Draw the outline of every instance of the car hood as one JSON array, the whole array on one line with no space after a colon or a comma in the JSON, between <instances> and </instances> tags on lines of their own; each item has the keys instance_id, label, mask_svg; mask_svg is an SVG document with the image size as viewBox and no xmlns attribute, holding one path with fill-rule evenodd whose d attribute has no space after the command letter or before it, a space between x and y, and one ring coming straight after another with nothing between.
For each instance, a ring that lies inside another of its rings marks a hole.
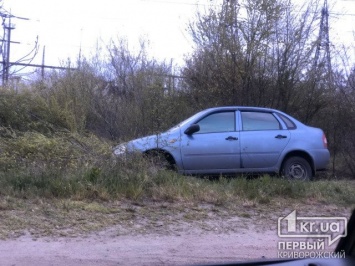
<instances>
[{"instance_id":1,"label":"car hood","mask_svg":"<svg viewBox=\"0 0 355 266\"><path fill-rule=\"evenodd\" d=\"M142 151L156 147L158 147L158 133L157 135L153 135L147 136L140 138L135 139L128 142L126 143L128 151Z\"/></svg>"},{"instance_id":2,"label":"car hood","mask_svg":"<svg viewBox=\"0 0 355 266\"><path fill-rule=\"evenodd\" d=\"M164 149L174 145L176 143L180 140L180 128L176 128L175 130L169 130L169 131L153 135L151 135L140 138L127 142L127 150L131 152L134 151L138 151L142 152L153 149Z\"/></svg>"}]
</instances>

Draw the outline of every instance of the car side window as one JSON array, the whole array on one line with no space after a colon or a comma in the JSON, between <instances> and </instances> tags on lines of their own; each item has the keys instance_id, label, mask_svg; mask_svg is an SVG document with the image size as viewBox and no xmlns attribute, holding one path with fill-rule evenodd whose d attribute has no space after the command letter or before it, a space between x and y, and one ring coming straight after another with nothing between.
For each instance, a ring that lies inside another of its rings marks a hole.
<instances>
[{"instance_id":1,"label":"car side window","mask_svg":"<svg viewBox=\"0 0 355 266\"><path fill-rule=\"evenodd\" d=\"M226 132L235 131L235 114L234 110L229 112L220 112L211 114L206 117L202 118L197 124L200 126L200 130L196 133L209 133Z\"/></svg>"},{"instance_id":2,"label":"car side window","mask_svg":"<svg viewBox=\"0 0 355 266\"><path fill-rule=\"evenodd\" d=\"M286 125L288 129L295 129L297 128L293 121L292 121L288 118L285 116L281 114L278 114L278 115Z\"/></svg>"},{"instance_id":3,"label":"car side window","mask_svg":"<svg viewBox=\"0 0 355 266\"><path fill-rule=\"evenodd\" d=\"M264 112L251 112L243 111L242 113L241 111L242 123L242 128L244 131L261 130L276 130L281 129L280 123L279 122L272 113Z\"/></svg>"}]
</instances>

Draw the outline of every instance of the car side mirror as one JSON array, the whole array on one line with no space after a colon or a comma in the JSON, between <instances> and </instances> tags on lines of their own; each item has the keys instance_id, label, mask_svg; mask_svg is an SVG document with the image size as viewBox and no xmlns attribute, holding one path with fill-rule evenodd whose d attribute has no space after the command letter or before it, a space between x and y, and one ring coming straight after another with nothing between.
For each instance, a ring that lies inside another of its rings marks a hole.
<instances>
[{"instance_id":1,"label":"car side mirror","mask_svg":"<svg viewBox=\"0 0 355 266\"><path fill-rule=\"evenodd\" d=\"M200 130L200 126L197 124L193 124L191 125L183 132L187 135L192 135L194 133L199 131Z\"/></svg>"}]
</instances>

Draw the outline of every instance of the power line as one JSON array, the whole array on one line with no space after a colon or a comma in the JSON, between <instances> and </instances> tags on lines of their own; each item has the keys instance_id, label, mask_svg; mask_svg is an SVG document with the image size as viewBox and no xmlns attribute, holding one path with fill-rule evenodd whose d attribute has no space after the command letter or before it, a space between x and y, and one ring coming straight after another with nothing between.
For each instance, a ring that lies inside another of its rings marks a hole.
<instances>
[{"instance_id":1,"label":"power line","mask_svg":"<svg viewBox=\"0 0 355 266\"><path fill-rule=\"evenodd\" d=\"M37 53L38 46L36 41L35 47L31 52L21 58L16 62L10 62L10 49L12 42L17 44L20 42L11 41L11 31L15 29L15 26L11 22L11 18L15 18L25 20L29 20L29 19L12 15L9 13L0 12L0 16L3 20L4 37L0 41L4 46L4 50L1 48L2 60L0 63L3 67L2 72L2 83L3 85L7 83L9 79L10 75L10 67L15 66L32 67L42 68L42 77L44 72L44 68L55 69L60 69L73 70L73 68L67 67L60 67L54 66L44 65L44 57L43 60L42 65L35 64L31 64L31 62ZM32 55L30 54L34 54L32 58L28 58ZM22 62L29 61L29 63L24 63ZM6 23L6 19L8 20Z\"/></svg>"},{"instance_id":2,"label":"power line","mask_svg":"<svg viewBox=\"0 0 355 266\"><path fill-rule=\"evenodd\" d=\"M329 14L333 15L348 16L355 16L355 14L343 13L341 13L329 12Z\"/></svg>"},{"instance_id":3,"label":"power line","mask_svg":"<svg viewBox=\"0 0 355 266\"><path fill-rule=\"evenodd\" d=\"M198 3L184 2L169 1L163 0L140 0L143 2L153 2L167 4L183 5L198 6L214 6L216 5L208 4L203 4L196 2Z\"/></svg>"},{"instance_id":4,"label":"power line","mask_svg":"<svg viewBox=\"0 0 355 266\"><path fill-rule=\"evenodd\" d=\"M9 62L10 66L24 66L28 67L45 68L52 69L69 70L76 70L76 68L66 67L61 67L48 65L40 64L31 64L16 62ZM3 63L5 62L0 62L0 64Z\"/></svg>"}]
</instances>

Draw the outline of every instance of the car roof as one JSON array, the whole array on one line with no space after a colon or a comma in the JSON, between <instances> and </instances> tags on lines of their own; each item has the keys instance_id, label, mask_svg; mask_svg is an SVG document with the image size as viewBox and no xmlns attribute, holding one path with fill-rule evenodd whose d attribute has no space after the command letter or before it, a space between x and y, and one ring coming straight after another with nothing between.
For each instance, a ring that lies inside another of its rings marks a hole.
<instances>
[{"instance_id":1,"label":"car roof","mask_svg":"<svg viewBox=\"0 0 355 266\"><path fill-rule=\"evenodd\" d=\"M206 111L211 111L228 110L239 110L248 111L246 110L255 111L266 111L279 112L283 113L280 111L275 109L262 107L244 106L222 106L220 107L215 107L206 109Z\"/></svg>"}]
</instances>

